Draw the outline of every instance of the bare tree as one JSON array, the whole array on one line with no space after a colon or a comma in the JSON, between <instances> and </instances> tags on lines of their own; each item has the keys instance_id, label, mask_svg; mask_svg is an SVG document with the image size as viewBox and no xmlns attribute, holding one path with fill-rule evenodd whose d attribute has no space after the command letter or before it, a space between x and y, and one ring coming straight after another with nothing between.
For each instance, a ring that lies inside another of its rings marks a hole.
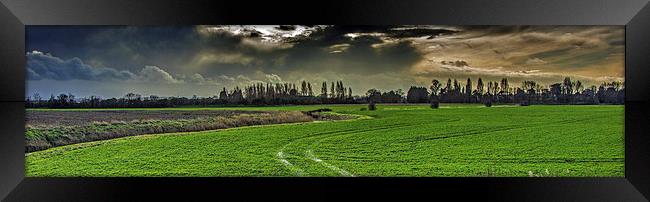
<instances>
[{"instance_id":1,"label":"bare tree","mask_svg":"<svg viewBox=\"0 0 650 202\"><path fill-rule=\"evenodd\" d=\"M433 80L432 81L432 85L431 83L430 90L432 91L431 94L433 96L437 96L439 92L441 85L439 81L435 79Z\"/></svg>"},{"instance_id":2,"label":"bare tree","mask_svg":"<svg viewBox=\"0 0 650 202\"><path fill-rule=\"evenodd\" d=\"M509 94L509 84L507 78L503 78L501 81L501 93L507 95Z\"/></svg>"},{"instance_id":3,"label":"bare tree","mask_svg":"<svg viewBox=\"0 0 650 202\"><path fill-rule=\"evenodd\" d=\"M577 92L575 93L579 93L581 94L583 92L584 88L581 82L582 81L577 80L575 83L575 88Z\"/></svg>"},{"instance_id":4,"label":"bare tree","mask_svg":"<svg viewBox=\"0 0 650 202\"><path fill-rule=\"evenodd\" d=\"M308 91L308 96L313 96L314 95L313 92L312 87L310 83L307 83Z\"/></svg>"},{"instance_id":5,"label":"bare tree","mask_svg":"<svg viewBox=\"0 0 650 202\"><path fill-rule=\"evenodd\" d=\"M323 82L322 84L321 93L321 97L323 98L327 98L328 94L327 82Z\"/></svg>"},{"instance_id":6,"label":"bare tree","mask_svg":"<svg viewBox=\"0 0 650 202\"><path fill-rule=\"evenodd\" d=\"M572 94L573 94L573 87L575 84L571 81L570 77L565 77L564 81L563 82L563 94L567 95Z\"/></svg>"},{"instance_id":7,"label":"bare tree","mask_svg":"<svg viewBox=\"0 0 650 202\"><path fill-rule=\"evenodd\" d=\"M479 76L477 84L477 92L479 95L483 95L484 93L484 84L481 78Z\"/></svg>"}]
</instances>

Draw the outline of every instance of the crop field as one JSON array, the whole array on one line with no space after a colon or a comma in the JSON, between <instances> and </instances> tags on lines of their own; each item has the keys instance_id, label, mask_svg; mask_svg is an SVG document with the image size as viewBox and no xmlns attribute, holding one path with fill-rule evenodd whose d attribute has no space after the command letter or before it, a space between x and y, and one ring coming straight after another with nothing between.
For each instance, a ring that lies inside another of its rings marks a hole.
<instances>
[{"instance_id":1,"label":"crop field","mask_svg":"<svg viewBox=\"0 0 650 202\"><path fill-rule=\"evenodd\" d=\"M206 111L232 110L257 111L300 111L328 108L337 114L349 114L354 119L327 121L315 121L239 127L214 130L143 135L74 144L28 153L26 157L26 176L33 176L296 176L550 176L624 176L624 105L535 105L531 106L499 105L491 107L467 104L442 104L440 109L430 109L428 105L377 105L377 111L362 110L367 105L323 105L267 107L194 108L152 109L128 109L159 111L167 110ZM91 113L95 110L45 110L43 111Z\"/></svg>"}]
</instances>

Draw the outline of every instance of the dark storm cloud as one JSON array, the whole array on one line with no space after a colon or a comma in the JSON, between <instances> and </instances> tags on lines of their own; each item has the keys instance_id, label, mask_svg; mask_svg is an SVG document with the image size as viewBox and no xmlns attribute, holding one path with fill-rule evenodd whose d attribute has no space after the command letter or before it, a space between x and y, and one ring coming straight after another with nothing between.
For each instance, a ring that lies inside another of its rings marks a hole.
<instances>
[{"instance_id":1,"label":"dark storm cloud","mask_svg":"<svg viewBox=\"0 0 650 202\"><path fill-rule=\"evenodd\" d=\"M27 65L28 79L33 80L49 79L56 80L72 80L76 79L81 80L99 80L112 79L123 80L134 79L136 76L132 73L128 71L120 71L110 68L94 68L84 63L78 58L73 58L66 61L48 54L44 54L36 51L34 52L27 53Z\"/></svg>"},{"instance_id":2,"label":"dark storm cloud","mask_svg":"<svg viewBox=\"0 0 650 202\"><path fill-rule=\"evenodd\" d=\"M529 31L535 29L535 26L502 26L480 25L473 25L471 26L462 26L461 29L465 32L473 32L480 33L483 35L499 35L506 34L519 33Z\"/></svg>"},{"instance_id":3,"label":"dark storm cloud","mask_svg":"<svg viewBox=\"0 0 650 202\"><path fill-rule=\"evenodd\" d=\"M62 59L42 52L34 51L27 53L27 78L30 80L56 80L60 81L71 80L111 81L127 81L157 83L183 83L184 81L176 79L173 76L157 66L146 66L136 73L126 70L118 70L113 68L101 67L94 67L84 63L80 58Z\"/></svg>"},{"instance_id":4,"label":"dark storm cloud","mask_svg":"<svg viewBox=\"0 0 650 202\"><path fill-rule=\"evenodd\" d=\"M297 29L296 28L296 26L290 25L281 25L275 28L281 30L285 31L289 31Z\"/></svg>"},{"instance_id":5,"label":"dark storm cloud","mask_svg":"<svg viewBox=\"0 0 650 202\"><path fill-rule=\"evenodd\" d=\"M316 70L326 68L322 61L339 61L339 66L334 68L352 68L353 72L366 73L374 69L381 71L406 68L419 58L415 48L409 47L409 43L403 42L388 45L379 50L371 45L383 43L387 40L414 37L430 37L454 32L446 29L429 29L414 27L406 29L402 26L337 26L304 28L315 30L308 37L299 34L292 37L281 37L301 27L295 26L273 26L272 28L283 32L273 35L265 30L242 26L215 26L205 35L198 29L210 27L118 27L71 28L63 27L34 27L27 29L34 40L29 42L28 49L54 53L63 58L81 58L88 64L98 67L108 67L136 72L144 66L164 66L168 72L177 74L184 73L189 69L208 76L224 74L229 75L244 74L251 71L269 68L277 73L283 73L301 68L312 68ZM337 55L331 55L327 48L338 44L349 44L348 51ZM345 35L350 33L382 33L383 36L365 36L354 38ZM66 36L72 32L74 40ZM48 37L39 33L49 33ZM55 42L60 45L54 45L48 41Z\"/></svg>"},{"instance_id":6,"label":"dark storm cloud","mask_svg":"<svg viewBox=\"0 0 650 202\"><path fill-rule=\"evenodd\" d=\"M374 37L363 37L354 41L350 41L344 44L349 44L348 48L344 51L337 53L325 50L324 49L328 47L312 46L297 46L296 49L301 51L292 52L287 54L284 64L273 67L278 71L303 70L317 73L321 71L330 71L359 74L373 74L391 72L398 72L409 67L422 58L412 46L411 47L409 42L402 42L379 49L373 48L372 45L382 42Z\"/></svg>"},{"instance_id":7,"label":"dark storm cloud","mask_svg":"<svg viewBox=\"0 0 650 202\"><path fill-rule=\"evenodd\" d=\"M415 47L412 47L410 42L406 41L393 43L380 48L373 47L373 45L381 44L386 41L380 36L363 35L353 38L346 36L346 34L353 33L368 33L373 32L386 31L386 28L368 27L358 27L332 26L311 35L307 38L295 42L294 46L290 49L279 51L271 57L281 55L283 59L282 63L265 64L271 68L266 68L277 73L284 73L297 70L317 73L323 71L332 71L359 74L371 74L391 72L398 72L409 67L421 58ZM332 50L337 47L345 47L344 50ZM397 35L408 36L401 31Z\"/></svg>"},{"instance_id":8,"label":"dark storm cloud","mask_svg":"<svg viewBox=\"0 0 650 202\"><path fill-rule=\"evenodd\" d=\"M286 75L291 72L299 71L317 74L326 71L343 71L356 74L370 74L402 71L421 59L421 55L415 47L408 41L398 41L399 39L413 37L428 37L452 33L452 30L440 29L429 29L413 27L401 30L393 28L404 28L395 26L329 26L321 28L307 36L299 36L285 39L279 43L287 43L291 48L281 48L271 51L260 50L259 48L243 45L248 39L247 35L243 34L244 29L230 30L229 35L220 35L237 38L230 47L236 48L236 52L253 59L250 63L242 64L224 64L206 63L201 65L206 69L203 73L211 75L220 74L243 74L247 72L258 70L281 75ZM212 52L227 52L231 50L224 51L224 46L209 45ZM350 37L349 33L362 33L359 37ZM385 44L379 48L373 46ZM396 40L391 43L387 43L390 40ZM363 33L376 33L369 35ZM338 47L343 49L334 49Z\"/></svg>"},{"instance_id":9,"label":"dark storm cloud","mask_svg":"<svg viewBox=\"0 0 650 202\"><path fill-rule=\"evenodd\" d=\"M404 29L400 29L394 28L385 33L390 37L401 38L406 38L415 37L413 38L422 37L428 37L428 39L434 38L441 35L447 35L457 33L458 31L446 29L432 29L416 28Z\"/></svg>"},{"instance_id":10,"label":"dark storm cloud","mask_svg":"<svg viewBox=\"0 0 650 202\"><path fill-rule=\"evenodd\" d=\"M146 65L162 66L175 63L180 63L184 57L188 57L193 54L197 42L192 42L194 27L158 27L92 26L87 27L65 26L29 26L27 30L28 36L27 51L35 50L50 53L62 58L79 58L89 64L100 67L111 67L126 70L136 71Z\"/></svg>"}]
</instances>

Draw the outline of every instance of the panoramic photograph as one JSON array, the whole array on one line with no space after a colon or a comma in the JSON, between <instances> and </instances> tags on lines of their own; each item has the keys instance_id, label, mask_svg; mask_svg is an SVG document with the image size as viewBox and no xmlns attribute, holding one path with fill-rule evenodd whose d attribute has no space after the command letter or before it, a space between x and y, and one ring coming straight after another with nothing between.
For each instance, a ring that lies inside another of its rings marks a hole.
<instances>
[{"instance_id":1,"label":"panoramic photograph","mask_svg":"<svg viewBox=\"0 0 650 202\"><path fill-rule=\"evenodd\" d=\"M464 26L442 25L197 25L193 26L26 26L25 173L27 177L434 177L624 177L625 26Z\"/></svg>"}]
</instances>

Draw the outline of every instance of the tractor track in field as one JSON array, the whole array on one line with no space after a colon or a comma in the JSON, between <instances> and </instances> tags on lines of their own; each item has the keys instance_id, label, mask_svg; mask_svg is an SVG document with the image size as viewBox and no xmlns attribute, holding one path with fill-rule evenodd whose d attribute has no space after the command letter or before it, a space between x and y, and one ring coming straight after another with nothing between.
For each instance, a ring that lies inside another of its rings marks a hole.
<instances>
[{"instance_id":1,"label":"tractor track in field","mask_svg":"<svg viewBox=\"0 0 650 202\"><path fill-rule=\"evenodd\" d=\"M278 152L276 156L280 159L280 161L292 171L298 176L302 176L304 172L303 170L294 165L286 159L284 154L281 150L280 152Z\"/></svg>"},{"instance_id":2,"label":"tractor track in field","mask_svg":"<svg viewBox=\"0 0 650 202\"><path fill-rule=\"evenodd\" d=\"M397 128L413 126L419 124L391 124L393 125L388 125L377 128L365 128L359 129L357 128L331 131L315 133L306 137L299 138L295 139L284 145L276 155L281 162L291 170L293 170L297 175L299 172L301 177L303 173L304 174L303 170L299 168L288 160L286 158L287 156L284 151L288 146L296 142L311 139L320 138L320 139L343 135L348 135L356 133L361 133L393 129ZM333 165L326 162L314 155L310 145L308 150L304 152L306 158L310 160L320 164L344 176L355 176L355 175L343 169L337 167Z\"/></svg>"},{"instance_id":3,"label":"tractor track in field","mask_svg":"<svg viewBox=\"0 0 650 202\"><path fill-rule=\"evenodd\" d=\"M397 124L387 125L382 126L373 128L361 128L363 129L356 128L330 131L315 133L306 137L300 138L295 139L284 145L276 155L281 162L291 170L295 170L293 172L300 176L304 174L303 170L299 168L285 158L287 157L284 151L288 146L295 142L304 140L308 139L312 139L319 138L309 145L309 147L304 153L306 158L313 161L318 163L344 176L355 176L355 175L347 171L325 162L314 155L312 148L314 144L318 144L323 141L323 140L340 136L356 134L361 133L374 132L384 130L388 130L406 127L411 127L420 125L424 125L427 123L420 123L412 124L406 123ZM439 120L442 122L450 122L461 121L463 118L456 118L452 119Z\"/></svg>"},{"instance_id":4,"label":"tractor track in field","mask_svg":"<svg viewBox=\"0 0 650 202\"><path fill-rule=\"evenodd\" d=\"M378 131L395 129L399 128L416 126L421 124L395 124L385 127L375 128L368 130L358 130L358 132L344 133L333 133L328 135L313 142L308 146L309 148L305 153L306 157L307 157L311 160L321 164L326 167L330 168L332 170L336 171L343 176L347 176L354 177L355 175L345 170L341 169L322 160L315 156L312 149L314 144L320 144L323 140L336 137L356 134L370 132L374 132Z\"/></svg>"},{"instance_id":5,"label":"tractor track in field","mask_svg":"<svg viewBox=\"0 0 650 202\"><path fill-rule=\"evenodd\" d=\"M322 160L318 158L313 154L312 150L307 150L307 152L306 153L311 160L319 163L332 170L336 171L340 174L344 176L351 177L353 177L356 176L347 171L330 164L325 162Z\"/></svg>"}]
</instances>

